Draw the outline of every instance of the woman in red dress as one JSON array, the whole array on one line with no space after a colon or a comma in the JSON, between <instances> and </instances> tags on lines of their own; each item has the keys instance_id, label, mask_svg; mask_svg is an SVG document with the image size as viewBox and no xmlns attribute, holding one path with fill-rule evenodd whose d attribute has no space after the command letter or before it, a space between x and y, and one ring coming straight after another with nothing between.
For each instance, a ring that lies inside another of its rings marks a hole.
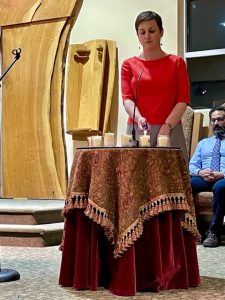
<instances>
[{"instance_id":1,"label":"woman in red dress","mask_svg":"<svg viewBox=\"0 0 225 300\"><path fill-rule=\"evenodd\" d=\"M125 108L129 116L128 123L127 133L131 134L135 101L137 106L135 110L135 114L134 118L135 122L137 136L143 132L143 128L147 127L151 135L151 146L156 146L157 142L157 136L161 134L170 136L171 146L180 147L184 150L184 154L187 158L186 146L181 123L181 118L186 108L190 101L190 91L189 80L186 65L182 57L167 53L161 49L161 42L164 32L161 18L157 13L150 11L145 11L138 15L135 22L135 27L139 41L144 51L139 55L128 58L123 62L121 70L121 78L122 96Z\"/></svg>"}]
</instances>

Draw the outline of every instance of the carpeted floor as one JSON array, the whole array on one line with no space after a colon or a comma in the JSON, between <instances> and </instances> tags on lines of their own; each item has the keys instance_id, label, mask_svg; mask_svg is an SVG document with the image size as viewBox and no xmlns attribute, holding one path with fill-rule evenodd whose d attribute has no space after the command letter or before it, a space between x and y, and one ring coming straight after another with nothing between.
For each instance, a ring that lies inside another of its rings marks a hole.
<instances>
[{"instance_id":1,"label":"carpeted floor","mask_svg":"<svg viewBox=\"0 0 225 300\"><path fill-rule=\"evenodd\" d=\"M69 289L63 288L58 285L58 280L61 258L61 253L58 249L58 245L54 247L42 248L0 247L0 254L2 269L13 269L18 271L21 277L20 280L12 282L0 282L0 300L67 300L96 299L100 300L117 299L134 299L138 300L171 299L177 300L182 299L196 299L200 300L211 299L225 299L225 246L212 249L208 249L198 245L198 252L200 268L200 272L202 277L202 283L200 287L187 290L173 290L156 293L139 293L134 297L119 297L113 295L105 289L100 289L96 292L84 291L77 291L73 289Z\"/></svg>"}]
</instances>

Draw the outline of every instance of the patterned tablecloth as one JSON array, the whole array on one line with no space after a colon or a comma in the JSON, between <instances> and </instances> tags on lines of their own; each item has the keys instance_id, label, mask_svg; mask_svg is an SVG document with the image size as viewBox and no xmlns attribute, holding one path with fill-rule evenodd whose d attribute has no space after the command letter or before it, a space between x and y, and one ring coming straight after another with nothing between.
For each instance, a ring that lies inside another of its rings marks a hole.
<instances>
[{"instance_id":1,"label":"patterned tablecloth","mask_svg":"<svg viewBox=\"0 0 225 300\"><path fill-rule=\"evenodd\" d=\"M196 238L197 242L200 238L196 223L195 212L187 168L181 149L161 148L111 148L89 149L85 148L76 150L72 167L67 191L67 195L63 212L65 217L74 209L84 208L84 214L104 228L105 234L110 242L114 244L114 257L120 257L134 241L138 239L143 232L143 225L144 221L166 211L177 210L181 210L181 220L183 228L192 233Z\"/></svg>"}]
</instances>

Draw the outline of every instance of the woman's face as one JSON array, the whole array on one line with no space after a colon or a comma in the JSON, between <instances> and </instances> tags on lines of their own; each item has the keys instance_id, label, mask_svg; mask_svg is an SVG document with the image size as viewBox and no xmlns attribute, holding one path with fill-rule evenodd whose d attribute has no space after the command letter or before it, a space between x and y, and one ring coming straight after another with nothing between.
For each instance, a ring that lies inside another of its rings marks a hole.
<instances>
[{"instance_id":1,"label":"woman's face","mask_svg":"<svg viewBox=\"0 0 225 300\"><path fill-rule=\"evenodd\" d=\"M153 20L145 21L144 21L139 24L137 33L139 41L144 49L155 50L153 49L158 49L160 46L160 42L161 38L163 35L163 30L160 31L160 30L154 18Z\"/></svg>"}]
</instances>

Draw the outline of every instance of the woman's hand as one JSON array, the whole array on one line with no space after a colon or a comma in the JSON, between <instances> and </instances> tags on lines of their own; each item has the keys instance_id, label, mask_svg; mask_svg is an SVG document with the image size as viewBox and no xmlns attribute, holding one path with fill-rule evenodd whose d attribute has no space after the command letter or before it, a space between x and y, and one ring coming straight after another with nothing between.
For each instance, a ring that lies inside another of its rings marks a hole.
<instances>
[{"instance_id":1,"label":"woman's hand","mask_svg":"<svg viewBox=\"0 0 225 300\"><path fill-rule=\"evenodd\" d=\"M123 101L125 109L129 116L133 119L134 111L135 110L135 118L134 118L136 123L137 123L139 131L140 130L150 130L151 125L147 122L146 118L142 117L137 106L135 108L135 104L133 100L127 99Z\"/></svg>"},{"instance_id":2,"label":"woman's hand","mask_svg":"<svg viewBox=\"0 0 225 300\"><path fill-rule=\"evenodd\" d=\"M169 127L165 124L163 124L160 129L158 135L165 135L169 136L170 135L170 131Z\"/></svg>"},{"instance_id":3,"label":"woman's hand","mask_svg":"<svg viewBox=\"0 0 225 300\"><path fill-rule=\"evenodd\" d=\"M136 117L136 121L138 125L138 128L141 130L150 130L150 123L149 125L146 119L147 118L142 117L138 117L137 119Z\"/></svg>"}]
</instances>

